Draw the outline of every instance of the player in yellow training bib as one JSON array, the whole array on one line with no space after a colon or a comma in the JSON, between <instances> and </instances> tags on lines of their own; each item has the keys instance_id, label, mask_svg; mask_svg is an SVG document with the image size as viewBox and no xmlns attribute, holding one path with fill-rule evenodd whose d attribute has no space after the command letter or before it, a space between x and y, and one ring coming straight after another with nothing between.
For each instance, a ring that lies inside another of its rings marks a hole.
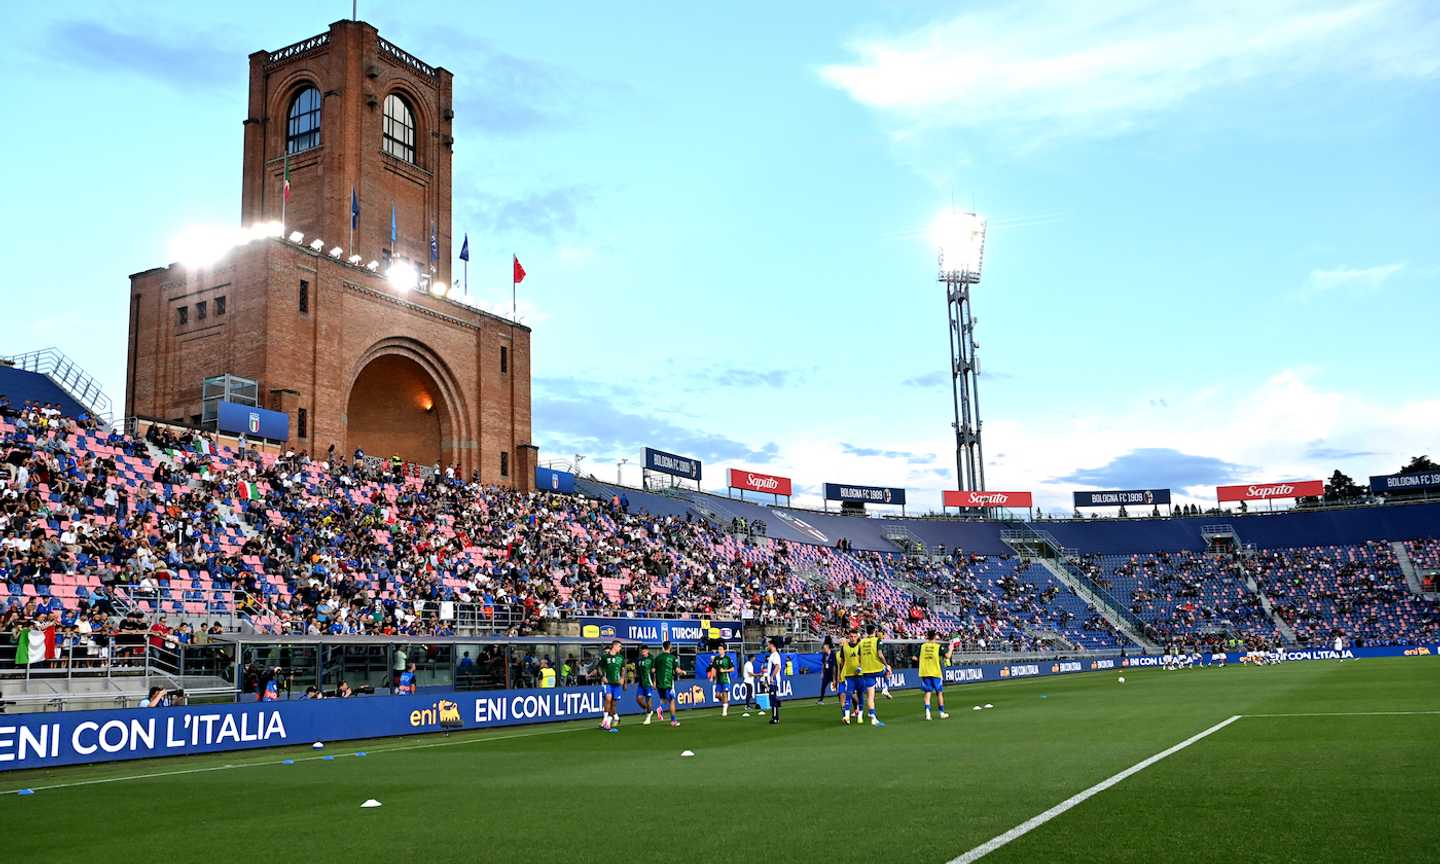
<instances>
[{"instance_id":1,"label":"player in yellow training bib","mask_svg":"<svg viewBox=\"0 0 1440 864\"><path fill-rule=\"evenodd\" d=\"M875 709L875 689L882 676L888 671L884 656L880 648L879 627L871 623L867 629L865 637L859 640L860 673L865 693L865 703L872 726L883 727L884 723L878 720Z\"/></svg>"},{"instance_id":2,"label":"player in yellow training bib","mask_svg":"<svg viewBox=\"0 0 1440 864\"><path fill-rule=\"evenodd\" d=\"M859 633L851 630L846 641L840 645L837 678L839 690L841 695L842 721L848 725L851 721L852 709L857 722L860 720L863 690L859 662Z\"/></svg>"},{"instance_id":3,"label":"player in yellow training bib","mask_svg":"<svg viewBox=\"0 0 1440 864\"><path fill-rule=\"evenodd\" d=\"M919 657L920 688L924 694L925 717L927 721L932 719L931 708L932 693L936 696L941 720L950 718L944 707L942 653L937 631L929 630L925 642L920 646ZM948 649L944 655L944 665L949 665L953 655Z\"/></svg>"}]
</instances>

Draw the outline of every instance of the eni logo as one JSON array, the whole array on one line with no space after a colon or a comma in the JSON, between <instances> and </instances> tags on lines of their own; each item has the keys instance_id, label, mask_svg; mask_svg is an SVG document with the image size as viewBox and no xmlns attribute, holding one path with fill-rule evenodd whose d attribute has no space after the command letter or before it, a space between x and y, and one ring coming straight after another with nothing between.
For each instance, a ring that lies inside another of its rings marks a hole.
<instances>
[{"instance_id":1,"label":"eni logo","mask_svg":"<svg viewBox=\"0 0 1440 864\"><path fill-rule=\"evenodd\" d=\"M410 713L409 722L412 727L437 726L444 728L459 728L463 727L459 706L456 702L449 700L438 700L429 707L414 710Z\"/></svg>"},{"instance_id":2,"label":"eni logo","mask_svg":"<svg viewBox=\"0 0 1440 864\"><path fill-rule=\"evenodd\" d=\"M693 685L688 690L684 689L680 689L677 693L677 701L678 705L691 706L705 705L706 701L705 688L699 685Z\"/></svg>"}]
</instances>

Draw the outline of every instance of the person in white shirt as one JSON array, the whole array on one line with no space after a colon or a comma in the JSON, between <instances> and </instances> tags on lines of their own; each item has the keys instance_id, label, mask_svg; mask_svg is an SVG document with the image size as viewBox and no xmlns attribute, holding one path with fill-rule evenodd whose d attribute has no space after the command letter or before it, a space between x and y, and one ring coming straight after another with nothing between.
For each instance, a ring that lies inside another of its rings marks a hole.
<instances>
[{"instance_id":1,"label":"person in white shirt","mask_svg":"<svg viewBox=\"0 0 1440 864\"><path fill-rule=\"evenodd\" d=\"M768 642L769 652L765 665L763 676L764 682L768 692L771 711L770 725L777 725L780 721L780 695L783 672L783 664L777 639L773 637Z\"/></svg>"},{"instance_id":2,"label":"person in white shirt","mask_svg":"<svg viewBox=\"0 0 1440 864\"><path fill-rule=\"evenodd\" d=\"M1345 644L1343 636L1337 634L1334 639L1333 644L1333 649L1336 653L1342 655L1338 658L1342 663L1344 659L1343 654Z\"/></svg>"},{"instance_id":3,"label":"person in white shirt","mask_svg":"<svg viewBox=\"0 0 1440 864\"><path fill-rule=\"evenodd\" d=\"M753 659L746 659L742 667L742 678L746 701L745 705L746 711L744 716L749 716L749 709L754 708L759 709L755 699L756 691L755 665Z\"/></svg>"}]
</instances>

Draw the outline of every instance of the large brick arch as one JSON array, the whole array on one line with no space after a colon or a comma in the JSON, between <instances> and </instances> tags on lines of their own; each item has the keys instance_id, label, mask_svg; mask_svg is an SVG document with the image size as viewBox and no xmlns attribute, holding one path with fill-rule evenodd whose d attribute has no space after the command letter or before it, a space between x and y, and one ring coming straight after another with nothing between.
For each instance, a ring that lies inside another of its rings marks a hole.
<instances>
[{"instance_id":1,"label":"large brick arch","mask_svg":"<svg viewBox=\"0 0 1440 864\"><path fill-rule=\"evenodd\" d=\"M432 462L464 463L458 442L474 441L465 394L454 374L437 353L418 340L407 337L392 337L380 340L362 353L350 371L346 400L346 446L349 451L360 445L372 456L387 457L396 453L406 460L427 465ZM424 410L427 401L433 410Z\"/></svg>"}]
</instances>

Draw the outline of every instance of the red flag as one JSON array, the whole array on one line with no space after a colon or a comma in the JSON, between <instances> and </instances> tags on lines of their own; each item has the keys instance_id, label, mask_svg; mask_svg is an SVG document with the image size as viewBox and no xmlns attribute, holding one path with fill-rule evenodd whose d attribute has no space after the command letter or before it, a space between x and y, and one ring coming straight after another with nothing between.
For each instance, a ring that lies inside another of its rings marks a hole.
<instances>
[{"instance_id":1,"label":"red flag","mask_svg":"<svg viewBox=\"0 0 1440 864\"><path fill-rule=\"evenodd\" d=\"M513 280L514 284L519 284L526 277L526 272L519 261L517 256L512 255L513 263Z\"/></svg>"}]
</instances>

